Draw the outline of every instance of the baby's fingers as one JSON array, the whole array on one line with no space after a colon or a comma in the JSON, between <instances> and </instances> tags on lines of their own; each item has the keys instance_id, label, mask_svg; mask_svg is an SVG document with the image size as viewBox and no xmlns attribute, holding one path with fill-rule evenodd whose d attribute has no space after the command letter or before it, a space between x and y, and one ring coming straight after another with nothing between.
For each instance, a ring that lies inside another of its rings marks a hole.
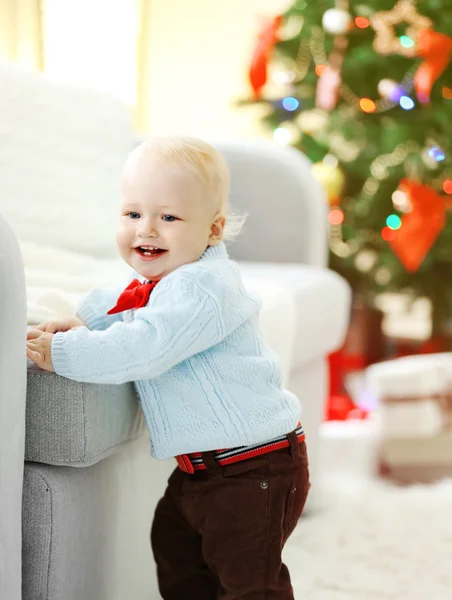
<instances>
[{"instance_id":1,"label":"baby's fingers","mask_svg":"<svg viewBox=\"0 0 452 600\"><path fill-rule=\"evenodd\" d=\"M65 330L64 324L61 322L55 321L52 321L41 324L42 329L40 329L41 331L49 333L55 333L62 330ZM38 328L39 330L39 325Z\"/></svg>"},{"instance_id":2,"label":"baby's fingers","mask_svg":"<svg viewBox=\"0 0 452 600\"><path fill-rule=\"evenodd\" d=\"M33 340L40 337L42 334L42 330L32 329L27 332L27 340Z\"/></svg>"},{"instance_id":3,"label":"baby's fingers","mask_svg":"<svg viewBox=\"0 0 452 600\"><path fill-rule=\"evenodd\" d=\"M31 349L27 344L27 357L38 365L43 362L43 357L41 353L36 350Z\"/></svg>"}]
</instances>

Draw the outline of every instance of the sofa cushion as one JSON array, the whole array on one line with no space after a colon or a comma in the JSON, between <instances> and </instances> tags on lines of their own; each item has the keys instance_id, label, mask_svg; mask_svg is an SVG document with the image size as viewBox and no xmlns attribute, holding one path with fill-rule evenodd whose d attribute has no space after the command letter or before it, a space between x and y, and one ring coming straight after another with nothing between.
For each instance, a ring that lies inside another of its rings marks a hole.
<instances>
[{"instance_id":1,"label":"sofa cushion","mask_svg":"<svg viewBox=\"0 0 452 600\"><path fill-rule=\"evenodd\" d=\"M98 385L75 382L39 368L28 360L27 404L26 409L26 437L25 460L55 465L82 466L91 465L112 454L124 443L138 437L145 429L144 421L133 384L118 385Z\"/></svg>"},{"instance_id":2,"label":"sofa cushion","mask_svg":"<svg viewBox=\"0 0 452 600\"><path fill-rule=\"evenodd\" d=\"M302 265L241 262L240 266L244 279L249 280L258 278L261 286L266 280L269 288L277 286L280 291L284 290L286 298L291 298L295 311L293 322L294 331L291 336L291 369L294 369L326 355L341 346L346 334L351 302L351 291L346 281L333 271L325 268Z\"/></svg>"}]
</instances>

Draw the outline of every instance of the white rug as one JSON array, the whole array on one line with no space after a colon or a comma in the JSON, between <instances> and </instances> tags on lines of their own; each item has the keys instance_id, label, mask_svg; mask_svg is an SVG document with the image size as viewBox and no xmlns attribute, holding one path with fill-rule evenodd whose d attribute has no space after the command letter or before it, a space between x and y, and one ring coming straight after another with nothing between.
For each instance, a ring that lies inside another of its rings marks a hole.
<instances>
[{"instance_id":1,"label":"white rug","mask_svg":"<svg viewBox=\"0 0 452 600\"><path fill-rule=\"evenodd\" d=\"M433 486L397 487L380 482L343 478L329 483L323 490L324 508L303 518L285 548L284 560L290 569L296 600L449 600L452 596L452 481L446 481Z\"/></svg>"}]
</instances>

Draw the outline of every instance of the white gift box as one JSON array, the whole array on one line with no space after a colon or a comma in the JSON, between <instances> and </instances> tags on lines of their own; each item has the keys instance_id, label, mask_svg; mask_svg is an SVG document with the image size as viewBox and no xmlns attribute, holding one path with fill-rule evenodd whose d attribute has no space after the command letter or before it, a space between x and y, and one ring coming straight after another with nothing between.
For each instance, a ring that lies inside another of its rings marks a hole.
<instances>
[{"instance_id":1,"label":"white gift box","mask_svg":"<svg viewBox=\"0 0 452 600\"><path fill-rule=\"evenodd\" d=\"M403 483L420 482L428 482L452 475L452 353L435 354L405 357L370 366L366 372L366 386L378 399L376 415L379 434L379 456L380 472L391 478Z\"/></svg>"}]
</instances>

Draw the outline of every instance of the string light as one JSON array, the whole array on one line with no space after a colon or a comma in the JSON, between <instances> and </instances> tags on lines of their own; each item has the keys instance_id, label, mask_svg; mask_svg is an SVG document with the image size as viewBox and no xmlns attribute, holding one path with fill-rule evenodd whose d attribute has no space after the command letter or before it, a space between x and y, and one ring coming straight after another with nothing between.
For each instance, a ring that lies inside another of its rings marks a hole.
<instances>
[{"instance_id":1,"label":"string light","mask_svg":"<svg viewBox=\"0 0 452 600\"><path fill-rule=\"evenodd\" d=\"M374 278L377 284L384 286L388 284L391 280L392 277L391 272L387 267L383 266L379 268L378 268L376 272L375 273Z\"/></svg>"},{"instance_id":2,"label":"string light","mask_svg":"<svg viewBox=\"0 0 452 600\"><path fill-rule=\"evenodd\" d=\"M406 194L400 190L396 190L392 195L392 201L395 208L401 212L405 213L410 212L411 208L411 204Z\"/></svg>"},{"instance_id":3,"label":"string light","mask_svg":"<svg viewBox=\"0 0 452 600\"><path fill-rule=\"evenodd\" d=\"M292 135L290 131L283 127L279 127L274 130L273 134L273 138L276 143L284 146L289 144L292 138Z\"/></svg>"},{"instance_id":4,"label":"string light","mask_svg":"<svg viewBox=\"0 0 452 600\"><path fill-rule=\"evenodd\" d=\"M330 210L328 214L328 220L331 225L339 225L343 223L344 219L344 214L341 209L335 208L331 210Z\"/></svg>"},{"instance_id":5,"label":"string light","mask_svg":"<svg viewBox=\"0 0 452 600\"><path fill-rule=\"evenodd\" d=\"M372 250L368 249L364 249L359 252L356 257L354 262L357 269L362 272L369 272L374 266L378 258L377 253Z\"/></svg>"},{"instance_id":6,"label":"string light","mask_svg":"<svg viewBox=\"0 0 452 600\"><path fill-rule=\"evenodd\" d=\"M308 72L311 61L311 55L309 43L309 40L303 37L300 42L300 43L295 61L296 77L298 81L302 81L306 76Z\"/></svg>"},{"instance_id":7,"label":"string light","mask_svg":"<svg viewBox=\"0 0 452 600\"><path fill-rule=\"evenodd\" d=\"M444 192L448 194L452 194L452 180L448 179L446 179L443 184L443 188Z\"/></svg>"},{"instance_id":8,"label":"string light","mask_svg":"<svg viewBox=\"0 0 452 600\"><path fill-rule=\"evenodd\" d=\"M329 149L339 157L342 162L349 162L355 160L364 146L362 142L358 143L353 140L346 140L342 134L337 132L332 132L329 136Z\"/></svg>"},{"instance_id":9,"label":"string light","mask_svg":"<svg viewBox=\"0 0 452 600\"><path fill-rule=\"evenodd\" d=\"M403 163L409 154L419 152L420 148L419 144L412 140L399 144L390 154L383 154L379 156L372 162L370 167L371 177L367 179L363 187L363 195L369 197L376 193L379 187L379 181L383 179L387 176L387 168L397 166Z\"/></svg>"},{"instance_id":10,"label":"string light","mask_svg":"<svg viewBox=\"0 0 452 600\"><path fill-rule=\"evenodd\" d=\"M443 87L442 90L442 96L446 99L452 99L452 89L447 87Z\"/></svg>"},{"instance_id":11,"label":"string light","mask_svg":"<svg viewBox=\"0 0 452 600\"><path fill-rule=\"evenodd\" d=\"M372 113L376 111L376 105L374 101L368 98L361 98L359 102L360 107L363 112L370 113Z\"/></svg>"},{"instance_id":12,"label":"string light","mask_svg":"<svg viewBox=\"0 0 452 600\"><path fill-rule=\"evenodd\" d=\"M386 222L387 227L391 229L392 230L398 230L401 226L401 220L399 216L394 214L392 214L387 217Z\"/></svg>"},{"instance_id":13,"label":"string light","mask_svg":"<svg viewBox=\"0 0 452 600\"><path fill-rule=\"evenodd\" d=\"M355 23L358 28L363 29L364 29L370 26L370 20L365 17L359 16L355 18Z\"/></svg>"},{"instance_id":14,"label":"string light","mask_svg":"<svg viewBox=\"0 0 452 600\"><path fill-rule=\"evenodd\" d=\"M296 74L292 71L278 71L272 74L272 80L275 84L279 84L281 85L291 83L296 80Z\"/></svg>"},{"instance_id":15,"label":"string light","mask_svg":"<svg viewBox=\"0 0 452 600\"><path fill-rule=\"evenodd\" d=\"M428 152L429 156L437 162L441 162L445 159L445 155L443 151L440 147L436 146L431 148L430 148Z\"/></svg>"},{"instance_id":16,"label":"string light","mask_svg":"<svg viewBox=\"0 0 452 600\"><path fill-rule=\"evenodd\" d=\"M381 236L386 242L393 241L396 237L396 232L388 227L384 227L381 231Z\"/></svg>"},{"instance_id":17,"label":"string light","mask_svg":"<svg viewBox=\"0 0 452 600\"><path fill-rule=\"evenodd\" d=\"M400 98L404 93L404 89L398 84L394 81L390 79L384 79L380 80L377 87L378 93L384 98L389 98L394 102L398 102Z\"/></svg>"},{"instance_id":18,"label":"string light","mask_svg":"<svg viewBox=\"0 0 452 600\"><path fill-rule=\"evenodd\" d=\"M409 97L404 95L400 98L399 102L400 106L405 110L410 110L414 108L415 104L413 100Z\"/></svg>"},{"instance_id":19,"label":"string light","mask_svg":"<svg viewBox=\"0 0 452 600\"><path fill-rule=\"evenodd\" d=\"M292 97L287 97L282 100L282 105L284 109L291 112L297 110L300 104L300 103L296 98Z\"/></svg>"},{"instance_id":20,"label":"string light","mask_svg":"<svg viewBox=\"0 0 452 600\"><path fill-rule=\"evenodd\" d=\"M320 77L324 73L326 68L327 68L327 65L323 64L318 64L317 66L316 64L315 71L316 75Z\"/></svg>"},{"instance_id":21,"label":"string light","mask_svg":"<svg viewBox=\"0 0 452 600\"><path fill-rule=\"evenodd\" d=\"M324 157L322 162L327 166L334 169L338 166L339 162L337 157L332 154L326 154Z\"/></svg>"},{"instance_id":22,"label":"string light","mask_svg":"<svg viewBox=\"0 0 452 600\"><path fill-rule=\"evenodd\" d=\"M376 193L379 187L379 182L375 179L372 177L366 180L366 182L363 187L363 191L364 195L369 196L371 196Z\"/></svg>"},{"instance_id":23,"label":"string light","mask_svg":"<svg viewBox=\"0 0 452 600\"><path fill-rule=\"evenodd\" d=\"M413 39L410 37L406 35L402 35L399 39L401 44L404 48L411 48L413 47L415 43Z\"/></svg>"},{"instance_id":24,"label":"string light","mask_svg":"<svg viewBox=\"0 0 452 600\"><path fill-rule=\"evenodd\" d=\"M390 100L396 104L396 103L400 103L401 98L405 96L407 99L408 97L407 95L406 97L406 92L403 86L399 85L396 84L389 95Z\"/></svg>"},{"instance_id":25,"label":"string light","mask_svg":"<svg viewBox=\"0 0 452 600\"><path fill-rule=\"evenodd\" d=\"M392 195L392 199L393 203L396 207L402 206L405 204L406 200L406 194L400 190L396 190Z\"/></svg>"}]
</instances>

